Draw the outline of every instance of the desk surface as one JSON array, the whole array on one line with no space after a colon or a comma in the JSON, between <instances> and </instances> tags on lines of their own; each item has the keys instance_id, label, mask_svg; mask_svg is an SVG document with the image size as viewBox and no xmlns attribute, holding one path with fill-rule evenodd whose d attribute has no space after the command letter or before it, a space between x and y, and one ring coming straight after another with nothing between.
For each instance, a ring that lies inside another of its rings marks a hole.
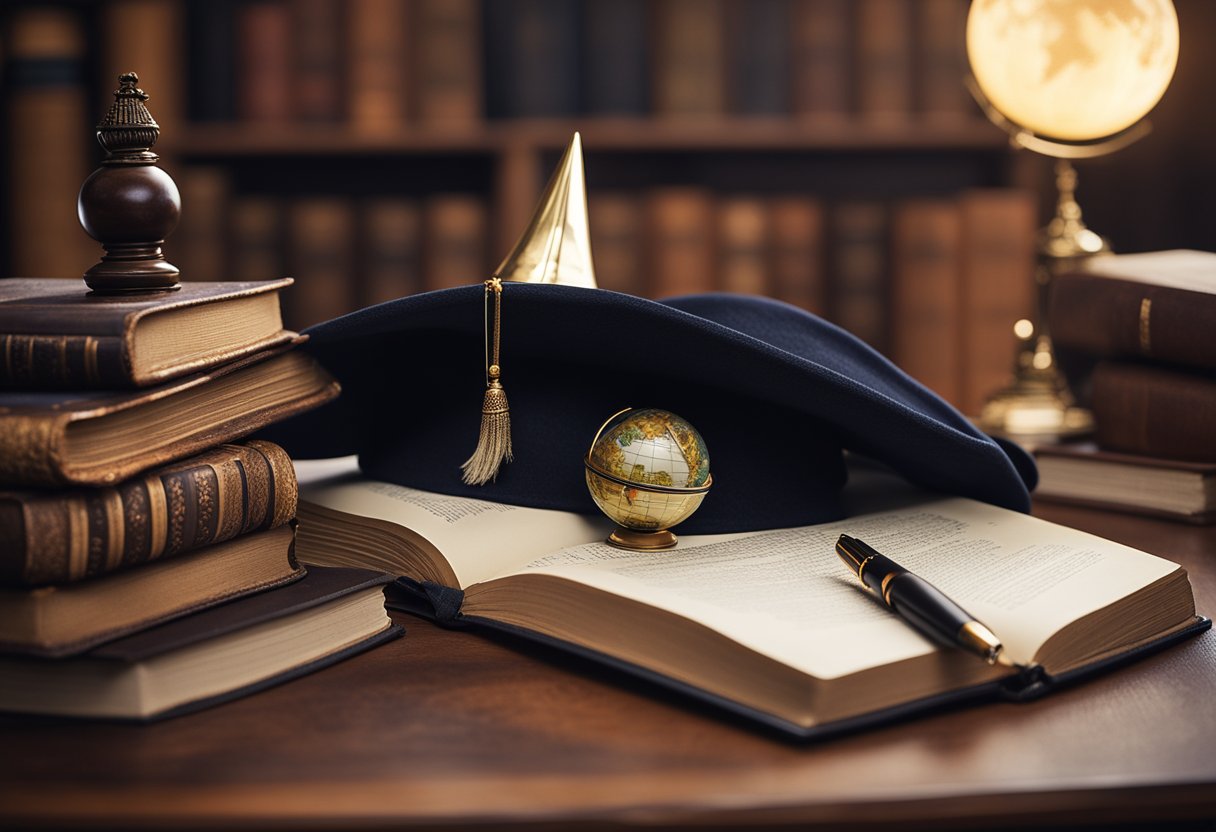
<instances>
[{"instance_id":1,"label":"desk surface","mask_svg":"<svg viewBox=\"0 0 1216 832\"><path fill-rule=\"evenodd\" d=\"M0 718L0 825L200 826L234 821L244 826L376 827L443 824L494 826L573 822L603 828L621 825L874 828L1011 827L1038 821L1062 825L1216 818L1216 635L1208 633L1134 665L1029 704L987 704L814 745L795 745L653 687L543 649L443 629L405 616L406 638L306 678L212 710L147 727ZM1169 557L1188 567L1201 612L1216 613L1216 529L1042 505L1035 514Z\"/></svg>"}]
</instances>

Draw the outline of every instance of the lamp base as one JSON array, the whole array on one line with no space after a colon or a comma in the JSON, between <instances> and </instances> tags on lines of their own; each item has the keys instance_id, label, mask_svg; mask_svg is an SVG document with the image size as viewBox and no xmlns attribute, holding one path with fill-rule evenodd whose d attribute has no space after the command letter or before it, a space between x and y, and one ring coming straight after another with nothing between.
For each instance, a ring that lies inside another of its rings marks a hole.
<instances>
[{"instance_id":1,"label":"lamp base","mask_svg":"<svg viewBox=\"0 0 1216 832\"><path fill-rule=\"evenodd\" d=\"M992 395L985 404L978 419L978 426L985 432L1030 445L1083 436L1092 432L1094 425L1092 413L1086 409L1076 406L1053 366L1050 370L1020 373L1010 386Z\"/></svg>"}]
</instances>

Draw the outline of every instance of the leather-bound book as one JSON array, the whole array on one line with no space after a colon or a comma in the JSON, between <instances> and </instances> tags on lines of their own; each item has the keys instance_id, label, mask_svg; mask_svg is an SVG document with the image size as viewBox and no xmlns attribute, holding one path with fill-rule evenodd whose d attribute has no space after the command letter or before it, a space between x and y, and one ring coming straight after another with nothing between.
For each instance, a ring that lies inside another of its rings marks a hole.
<instances>
[{"instance_id":1,"label":"leather-bound book","mask_svg":"<svg viewBox=\"0 0 1216 832\"><path fill-rule=\"evenodd\" d=\"M314 671L402 635L402 627L393 623L385 609L384 586L392 577L376 570L314 568L298 581L174 620L102 645L82 654L50 661L18 657L0 657L0 710L61 716L143 721L180 715L250 694Z\"/></svg>"},{"instance_id":2,"label":"leather-bound book","mask_svg":"<svg viewBox=\"0 0 1216 832\"><path fill-rule=\"evenodd\" d=\"M822 204L812 197L784 196L775 198L770 203L772 261L772 290L775 297L818 315L823 315L826 310L826 298L824 248L824 212Z\"/></svg>"},{"instance_id":3,"label":"leather-bound book","mask_svg":"<svg viewBox=\"0 0 1216 832\"><path fill-rule=\"evenodd\" d=\"M173 558L164 559L138 568L71 584L23 588L0 588L0 653L17 653L48 657L71 655L155 624L298 579L304 574L294 557L294 523L270 530L248 534Z\"/></svg>"},{"instance_id":4,"label":"leather-bound book","mask_svg":"<svg viewBox=\"0 0 1216 832\"><path fill-rule=\"evenodd\" d=\"M362 233L363 277L360 287L360 305L365 306L388 301L419 291L422 283L421 264L421 210L416 201L405 198L383 197L368 200L363 207L361 227Z\"/></svg>"},{"instance_id":5,"label":"leather-bound book","mask_svg":"<svg viewBox=\"0 0 1216 832\"><path fill-rule=\"evenodd\" d=\"M269 442L254 439L246 444L225 444L182 461L158 468L113 487L46 491L0 491L0 585L31 585L70 583L172 557L248 533L282 526L296 515L296 481L291 460L281 448Z\"/></svg>"},{"instance_id":6,"label":"leather-bound book","mask_svg":"<svg viewBox=\"0 0 1216 832\"><path fill-rule=\"evenodd\" d=\"M232 199L228 222L229 258L228 270L232 279L249 281L264 280L286 273L285 242L283 211L279 201L269 196L237 196Z\"/></svg>"},{"instance_id":7,"label":"leather-bound book","mask_svg":"<svg viewBox=\"0 0 1216 832\"><path fill-rule=\"evenodd\" d=\"M632 194L619 192L596 192L588 201L588 208L592 248L594 255L597 282L602 288L625 293L639 295L645 291L643 248L644 243L642 205L640 198Z\"/></svg>"},{"instance_id":8,"label":"leather-bound book","mask_svg":"<svg viewBox=\"0 0 1216 832\"><path fill-rule=\"evenodd\" d=\"M447 288L475 283L486 279L488 267L488 212L482 199L473 195L455 194L438 194L427 199L424 205L423 220L424 233L422 250L423 262L423 287L427 290Z\"/></svg>"},{"instance_id":9,"label":"leather-bound book","mask_svg":"<svg viewBox=\"0 0 1216 832\"><path fill-rule=\"evenodd\" d=\"M423 124L437 126L470 126L479 122L483 114L482 32L478 0L417 0L413 10L417 21L413 41L415 62L412 69L416 84L415 93L418 119Z\"/></svg>"},{"instance_id":10,"label":"leather-bound book","mask_svg":"<svg viewBox=\"0 0 1216 832\"><path fill-rule=\"evenodd\" d=\"M962 220L956 201L941 199L915 199L896 205L892 220L892 358L900 367L951 403L958 404L962 367L960 344L961 332L960 290L962 243Z\"/></svg>"},{"instance_id":11,"label":"leather-bound book","mask_svg":"<svg viewBox=\"0 0 1216 832\"><path fill-rule=\"evenodd\" d=\"M290 340L294 334L282 329L279 292L292 284L290 279L254 282L186 282L175 292L123 295L90 295L80 282L54 279L16 278L0 281L0 389L117 389L147 386L213 367Z\"/></svg>"},{"instance_id":12,"label":"leather-bound book","mask_svg":"<svg viewBox=\"0 0 1216 832\"><path fill-rule=\"evenodd\" d=\"M747 294L770 295L769 241L770 225L765 201L755 197L729 197L720 200L717 205L718 237L718 288L724 291Z\"/></svg>"},{"instance_id":13,"label":"leather-bound book","mask_svg":"<svg viewBox=\"0 0 1216 832\"><path fill-rule=\"evenodd\" d=\"M726 40L724 12L724 0L659 0L655 7L656 33L654 45L654 109L656 114L663 117L701 118L723 115L726 109Z\"/></svg>"},{"instance_id":14,"label":"leather-bound book","mask_svg":"<svg viewBox=\"0 0 1216 832\"><path fill-rule=\"evenodd\" d=\"M236 29L237 9L241 0L209 0L205 3L186 3L187 65L191 67L206 67L206 71L190 70L187 81L189 117L195 122L230 121L236 119L237 71L237 33Z\"/></svg>"},{"instance_id":15,"label":"leather-bound book","mask_svg":"<svg viewBox=\"0 0 1216 832\"><path fill-rule=\"evenodd\" d=\"M965 30L968 0L921 0L915 4L916 80L916 110L927 119L942 121L956 121L978 115L976 104L967 91L963 80L969 70L965 45Z\"/></svg>"},{"instance_id":16,"label":"leather-bound book","mask_svg":"<svg viewBox=\"0 0 1216 832\"><path fill-rule=\"evenodd\" d=\"M410 107L408 97L412 87L409 76L410 4L405 0L353 0L348 5L346 96L350 124L355 130L369 132L391 131L405 124Z\"/></svg>"},{"instance_id":17,"label":"leather-bound book","mask_svg":"<svg viewBox=\"0 0 1216 832\"><path fill-rule=\"evenodd\" d=\"M1212 371L1185 371L1166 366L1102 360L1093 370L1091 406L1094 414L1097 443L1105 449L1196 462L1216 462L1216 374Z\"/></svg>"},{"instance_id":18,"label":"leather-bound book","mask_svg":"<svg viewBox=\"0 0 1216 832\"><path fill-rule=\"evenodd\" d=\"M885 351L888 345L888 220L886 206L875 201L854 201L836 205L831 217L832 239L831 251L832 273L830 319L880 351Z\"/></svg>"},{"instance_id":19,"label":"leather-bound book","mask_svg":"<svg viewBox=\"0 0 1216 832\"><path fill-rule=\"evenodd\" d=\"M338 384L312 358L299 351L281 348L252 355L205 373L185 377L154 387L127 393L46 392L0 393L0 487L88 485L113 485L150 468L196 454L212 446L245 436L263 427L329 401L338 395Z\"/></svg>"},{"instance_id":20,"label":"leather-bound book","mask_svg":"<svg viewBox=\"0 0 1216 832\"><path fill-rule=\"evenodd\" d=\"M987 396L1001 388L1012 379L1018 344L1012 327L1020 319L1032 319L1035 306L1035 239L1037 228L1036 201L1030 192L1013 189L979 189L964 193L960 198L963 226L961 315L963 368L959 407L965 414L978 415Z\"/></svg>"},{"instance_id":21,"label":"leather-bound book","mask_svg":"<svg viewBox=\"0 0 1216 832\"><path fill-rule=\"evenodd\" d=\"M1212 325L1216 318L1216 253L1181 250L1126 255L1104 256L1087 260L1079 271L1062 275L1053 281L1049 310L1049 325L1055 345L1098 357L1133 357L1174 362L1194 367L1216 369L1216 332Z\"/></svg>"},{"instance_id":22,"label":"leather-bound book","mask_svg":"<svg viewBox=\"0 0 1216 832\"><path fill-rule=\"evenodd\" d=\"M579 4L570 0L492 0L483 4L485 29L489 34L486 43L486 115L497 118L573 116L579 112L580 72L579 49L580 45Z\"/></svg>"},{"instance_id":23,"label":"leather-bound book","mask_svg":"<svg viewBox=\"0 0 1216 832\"><path fill-rule=\"evenodd\" d=\"M294 115L303 121L316 122L336 122L344 116L342 99L343 79L342 51L344 8L337 0L289 0L292 28L292 98Z\"/></svg>"},{"instance_id":24,"label":"leather-bound book","mask_svg":"<svg viewBox=\"0 0 1216 832\"><path fill-rule=\"evenodd\" d=\"M650 48L651 30L648 24L648 0L583 0L582 9L583 52L584 60L581 74L583 81L583 108L588 114L600 116L645 116L650 108L651 56Z\"/></svg>"},{"instance_id":25,"label":"leather-bound book","mask_svg":"<svg viewBox=\"0 0 1216 832\"><path fill-rule=\"evenodd\" d=\"M357 290L354 279L355 245L355 218L354 205L349 199L339 196L297 198L289 204L287 212L288 244L288 259L290 270L297 282L287 301L285 315L290 326L301 329L350 312L357 308Z\"/></svg>"},{"instance_id":26,"label":"leather-bound book","mask_svg":"<svg viewBox=\"0 0 1216 832\"><path fill-rule=\"evenodd\" d=\"M290 11L285 0L254 0L237 11L237 52L236 109L240 120L259 123L284 123L292 118L292 27Z\"/></svg>"},{"instance_id":27,"label":"leather-bound book","mask_svg":"<svg viewBox=\"0 0 1216 832\"><path fill-rule=\"evenodd\" d=\"M647 211L649 296L657 298L709 291L715 289L716 257L714 199L709 191L693 187L658 188L648 195Z\"/></svg>"},{"instance_id":28,"label":"leather-bound book","mask_svg":"<svg viewBox=\"0 0 1216 832\"><path fill-rule=\"evenodd\" d=\"M188 209L183 213L177 228L164 246L166 257L180 267L182 275L189 281L215 281L229 278L226 259L228 251L227 234L228 219L231 208L231 183L227 170L217 165L188 165L175 174L183 205Z\"/></svg>"},{"instance_id":29,"label":"leather-bound book","mask_svg":"<svg viewBox=\"0 0 1216 832\"><path fill-rule=\"evenodd\" d=\"M850 0L795 0L792 18L791 77L792 108L795 115L808 118L841 120L849 116L853 108L853 92L852 49L854 42Z\"/></svg>"},{"instance_id":30,"label":"leather-bound book","mask_svg":"<svg viewBox=\"0 0 1216 832\"><path fill-rule=\"evenodd\" d=\"M791 113L790 70L792 0L732 0L727 7L727 21L731 35L729 42L728 66L730 110L736 114L762 116L783 116Z\"/></svg>"},{"instance_id":31,"label":"leather-bound book","mask_svg":"<svg viewBox=\"0 0 1216 832\"><path fill-rule=\"evenodd\" d=\"M912 3L907 0L859 0L857 7L857 104L859 114L864 118L898 123L909 118L913 107Z\"/></svg>"}]
</instances>

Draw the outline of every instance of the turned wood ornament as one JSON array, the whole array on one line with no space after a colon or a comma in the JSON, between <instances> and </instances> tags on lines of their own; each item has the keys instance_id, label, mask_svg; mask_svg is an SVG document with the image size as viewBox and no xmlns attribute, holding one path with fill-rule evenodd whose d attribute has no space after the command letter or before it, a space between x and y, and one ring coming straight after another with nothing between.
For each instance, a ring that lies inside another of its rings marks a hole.
<instances>
[{"instance_id":1,"label":"turned wood ornament","mask_svg":"<svg viewBox=\"0 0 1216 832\"><path fill-rule=\"evenodd\" d=\"M101 243L105 252L100 261L85 272L84 281L95 292L104 294L178 289L179 269L165 259L160 247L179 222L180 196L174 180L155 164L159 157L149 150L159 137L159 127L144 104L150 96L137 87L139 78L134 72L121 75L113 104L97 128L96 137L108 155L83 184L78 199L78 217L86 232Z\"/></svg>"}]
</instances>

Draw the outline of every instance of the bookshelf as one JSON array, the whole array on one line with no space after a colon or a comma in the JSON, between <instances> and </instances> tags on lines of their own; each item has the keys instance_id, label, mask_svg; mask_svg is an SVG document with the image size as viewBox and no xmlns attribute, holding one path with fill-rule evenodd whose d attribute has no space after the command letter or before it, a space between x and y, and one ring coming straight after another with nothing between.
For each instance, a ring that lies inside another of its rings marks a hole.
<instances>
[{"instance_id":1,"label":"bookshelf","mask_svg":"<svg viewBox=\"0 0 1216 832\"><path fill-rule=\"evenodd\" d=\"M140 72L163 130L157 150L183 192L183 220L164 248L188 279L297 277L288 319L299 327L399 293L476 281L503 256L525 225L551 168L575 129L583 134L597 265L604 286L645 294L751 286L803 305L861 333L901 364L918 360L891 352L894 344L915 342L916 326L962 327L960 310L923 322L900 320L893 287L905 269L890 223L924 199L962 219L964 194L977 190L1014 196L1014 187L1040 182L1035 160L1011 152L1004 136L980 117L961 85L963 0L750 0L547 0L101 0L62 3L59 44L30 50L19 33L46 4L14 3L0 11L6 29L7 107L47 93L22 83L22 63L57 60L76 69L59 92L70 93L76 115L31 126L6 120L6 132L69 136L61 153L95 162L86 125L105 108L116 67ZM55 236L83 238L60 195L57 220L32 241L19 215L6 213L4 273L35 272ZM961 283L965 249L948 235L904 247L939 260L939 281ZM5 179L12 205L37 197L19 182L10 158ZM998 333L997 366L1012 365L1014 339ZM965 405L980 394L955 387L942 393ZM62 252L52 267L70 275L73 253ZM75 188L61 170L56 187L74 198ZM1009 321L1019 313L1005 300Z\"/></svg>"}]
</instances>

